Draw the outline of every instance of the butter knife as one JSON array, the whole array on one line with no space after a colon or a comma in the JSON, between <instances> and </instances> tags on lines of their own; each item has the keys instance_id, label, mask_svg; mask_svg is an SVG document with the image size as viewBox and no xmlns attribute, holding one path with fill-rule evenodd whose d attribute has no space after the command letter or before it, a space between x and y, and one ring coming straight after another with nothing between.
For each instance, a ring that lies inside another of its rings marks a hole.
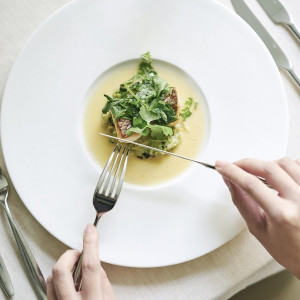
<instances>
[{"instance_id":1,"label":"butter knife","mask_svg":"<svg viewBox=\"0 0 300 300\"><path fill-rule=\"evenodd\" d=\"M0 256L0 285L5 293L8 297L13 297L14 293L14 289L8 272L4 262L1 255Z\"/></svg>"},{"instance_id":2,"label":"butter knife","mask_svg":"<svg viewBox=\"0 0 300 300\"><path fill-rule=\"evenodd\" d=\"M261 6L268 15L275 23L279 23L284 25L289 28L292 32L297 38L300 42L300 31L299 29L293 21L292 17L285 8L280 1L276 0L257 0Z\"/></svg>"},{"instance_id":3,"label":"butter knife","mask_svg":"<svg viewBox=\"0 0 300 300\"><path fill-rule=\"evenodd\" d=\"M291 76L300 89L300 77L293 68L290 62L283 51L264 27L255 16L243 0L231 0L233 6L238 15L244 19L253 29L257 33L264 43L270 52L274 60L278 67L287 71Z\"/></svg>"}]
</instances>

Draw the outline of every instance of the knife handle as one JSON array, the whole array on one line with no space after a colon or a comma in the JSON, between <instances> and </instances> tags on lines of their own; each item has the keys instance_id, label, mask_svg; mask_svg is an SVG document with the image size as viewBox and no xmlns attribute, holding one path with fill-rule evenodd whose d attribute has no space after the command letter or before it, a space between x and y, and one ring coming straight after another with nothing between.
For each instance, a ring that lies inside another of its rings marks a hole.
<instances>
[{"instance_id":1,"label":"knife handle","mask_svg":"<svg viewBox=\"0 0 300 300\"><path fill-rule=\"evenodd\" d=\"M286 69L287 71L291 76L294 80L300 89L300 78L298 74L297 74L293 68L289 68L291 69Z\"/></svg>"},{"instance_id":2,"label":"knife handle","mask_svg":"<svg viewBox=\"0 0 300 300\"><path fill-rule=\"evenodd\" d=\"M293 23L288 23L290 24L286 24L289 29L291 30L298 40L299 42L300 40L300 31L298 27Z\"/></svg>"},{"instance_id":3,"label":"knife handle","mask_svg":"<svg viewBox=\"0 0 300 300\"><path fill-rule=\"evenodd\" d=\"M5 293L8 297L13 297L14 295L14 289L8 272L4 262L0 254L0 285Z\"/></svg>"}]
</instances>

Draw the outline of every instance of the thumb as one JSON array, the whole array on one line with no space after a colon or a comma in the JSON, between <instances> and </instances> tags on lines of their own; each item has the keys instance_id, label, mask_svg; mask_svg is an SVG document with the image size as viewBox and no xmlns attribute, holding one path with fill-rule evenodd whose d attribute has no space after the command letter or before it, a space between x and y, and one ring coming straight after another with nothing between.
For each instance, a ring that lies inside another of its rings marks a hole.
<instances>
[{"instance_id":1,"label":"thumb","mask_svg":"<svg viewBox=\"0 0 300 300\"><path fill-rule=\"evenodd\" d=\"M99 261L98 242L98 236L96 227L90 224L88 224L85 229L83 237L83 253L87 255L86 256L94 260L98 260Z\"/></svg>"},{"instance_id":2,"label":"thumb","mask_svg":"<svg viewBox=\"0 0 300 300\"><path fill-rule=\"evenodd\" d=\"M84 296L89 299L102 299L101 296L102 293L101 288L101 269L99 256L98 243L98 237L96 227L88 223L84 232L83 241L83 248L82 271L82 292Z\"/></svg>"}]
</instances>

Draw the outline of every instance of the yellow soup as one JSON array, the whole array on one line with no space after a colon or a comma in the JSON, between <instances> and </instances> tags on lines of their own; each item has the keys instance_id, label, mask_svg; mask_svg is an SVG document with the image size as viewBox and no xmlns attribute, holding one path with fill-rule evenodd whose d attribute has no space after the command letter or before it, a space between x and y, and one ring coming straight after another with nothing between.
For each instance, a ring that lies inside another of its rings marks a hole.
<instances>
[{"instance_id":1,"label":"yellow soup","mask_svg":"<svg viewBox=\"0 0 300 300\"><path fill-rule=\"evenodd\" d=\"M86 143L90 153L96 162L102 166L104 166L114 146L107 138L99 135L99 132L107 133L106 129L104 128L101 111L107 101L103 94L111 95L120 85L134 75L137 71L138 61L130 61L113 68L102 77L91 96L86 105L84 120L84 134ZM172 152L192 158L195 158L201 149L204 140L205 130L205 118L203 108L203 103L198 89L194 82L181 70L171 65L156 60L153 65L159 76L166 80L171 86L176 87L179 100L179 104L182 108L186 99L191 97L198 102L198 106L192 108L192 116L185 121L181 130L181 143ZM157 158L139 159L132 153L129 158L125 181L133 184L146 185L150 185L159 184L174 178L180 174L189 167L191 163L185 160L171 156L163 155Z\"/></svg>"}]
</instances>

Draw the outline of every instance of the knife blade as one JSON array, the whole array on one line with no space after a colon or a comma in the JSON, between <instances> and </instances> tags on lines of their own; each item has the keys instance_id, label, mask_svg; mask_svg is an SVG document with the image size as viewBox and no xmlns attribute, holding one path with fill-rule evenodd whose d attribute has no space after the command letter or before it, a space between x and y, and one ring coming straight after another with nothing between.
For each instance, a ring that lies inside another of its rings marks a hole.
<instances>
[{"instance_id":1,"label":"knife blade","mask_svg":"<svg viewBox=\"0 0 300 300\"><path fill-rule=\"evenodd\" d=\"M0 285L5 293L8 297L12 297L14 294L14 289L8 272L2 257L0 254Z\"/></svg>"},{"instance_id":2,"label":"knife blade","mask_svg":"<svg viewBox=\"0 0 300 300\"><path fill-rule=\"evenodd\" d=\"M287 71L291 76L294 80L300 89L300 78L296 72L293 68L290 62L285 54L279 46L256 17L243 0L231 0L233 6L238 15L244 19L252 28L258 35L267 47L273 58L278 67L283 69Z\"/></svg>"},{"instance_id":3,"label":"knife blade","mask_svg":"<svg viewBox=\"0 0 300 300\"><path fill-rule=\"evenodd\" d=\"M156 148L138 143L136 142L113 136L102 133L99 133L100 135L117 140L122 142L131 144L145 148L159 152L169 155L173 156L190 161L204 166L208 168L215 169L215 166L207 163L203 162L190 158L170 152Z\"/></svg>"},{"instance_id":4,"label":"knife blade","mask_svg":"<svg viewBox=\"0 0 300 300\"><path fill-rule=\"evenodd\" d=\"M299 42L300 40L300 31L299 29L293 21L292 17L280 1L276 0L257 0L261 6L268 15L274 22L282 24L288 27L293 33L297 38Z\"/></svg>"}]
</instances>

